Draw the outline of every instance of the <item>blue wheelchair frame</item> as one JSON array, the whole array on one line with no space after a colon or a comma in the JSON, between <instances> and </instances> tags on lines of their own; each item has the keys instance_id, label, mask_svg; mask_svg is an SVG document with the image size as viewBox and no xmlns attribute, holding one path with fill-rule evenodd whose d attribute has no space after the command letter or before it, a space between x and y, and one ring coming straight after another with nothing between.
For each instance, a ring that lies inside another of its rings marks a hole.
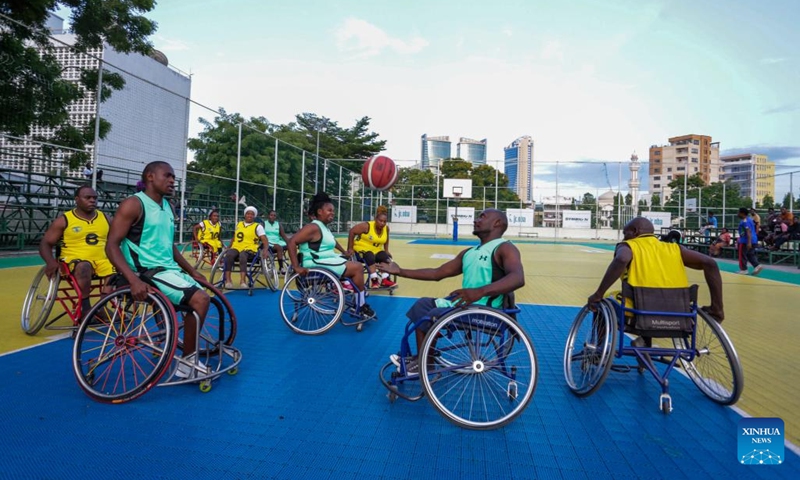
<instances>
[{"instance_id":1,"label":"blue wheelchair frame","mask_svg":"<svg viewBox=\"0 0 800 480\"><path fill-rule=\"evenodd\" d=\"M484 306L460 306L446 309L435 317L426 316L416 321L410 321L406 324L399 351L400 364L397 368L392 361L383 366L379 375L380 381L390 392L386 395L392 403L399 397L409 401L416 401L426 396L441 414L458 425L466 428L481 429L497 428L508 423L523 411L533 394L538 376L538 369L533 344L514 318L521 310L517 308L496 309ZM509 353L517 341L525 345L532 363L532 377L519 405L503 420L479 422L464 418L448 409L437 397L431 386L449 372L467 375L496 372L508 380L505 393L511 403L516 401L519 394L517 367L508 364ZM424 352L417 352L416 358L420 361L418 374L409 374L406 358L413 356L409 338L425 323L431 324L423 344ZM463 364L442 360L442 354L455 351L466 348L470 353ZM436 346L437 354L430 353L433 345L445 339L452 339L458 331L463 331L468 338L447 346ZM506 317L504 322L498 318L476 319L471 316L481 315L502 314ZM487 350L496 357L496 361L483 363L484 359L479 353ZM407 389L406 382L420 381L419 389ZM426 362L438 356L437 366L430 369ZM476 345L470 343L473 336L479 337L486 336L486 340L475 338ZM430 335L438 336L428 341ZM491 332L483 331L487 326ZM458 312L464 312L460 317Z\"/></svg>"},{"instance_id":2,"label":"blue wheelchair frame","mask_svg":"<svg viewBox=\"0 0 800 480\"><path fill-rule=\"evenodd\" d=\"M610 370L627 372L635 367L641 375L646 369L661 386L659 406L664 414L672 412L672 401L669 391L669 376L679 362L686 374L701 391L712 400L723 405L730 405L736 402L741 394L744 382L741 364L732 343L718 322L697 308L697 301L693 294L688 312L653 311L626 307L623 299L608 297L595 306L592 312L587 304L576 316L568 336L564 356L564 374L569 388L578 396L589 396L603 384ZM636 317L641 315L687 318L691 319L691 330L673 330L663 331L651 337L673 343L673 348L632 345L625 345L625 333L646 337L653 332L636 330L629 322L635 323ZM613 364L613 358L621 359L626 356L637 359L638 367L627 364ZM723 358L731 376L726 375L722 366L714 365L709 370L704 366ZM591 322L588 332L581 334L581 327L586 319ZM655 366L654 362L667 364L663 373Z\"/></svg>"},{"instance_id":3,"label":"blue wheelchair frame","mask_svg":"<svg viewBox=\"0 0 800 480\"><path fill-rule=\"evenodd\" d=\"M269 273L262 268L262 264L261 253L264 248L261 244L249 262L246 277L248 280L248 295L251 296L257 280L258 275L263 275L265 279L265 286L272 291L277 291L277 279L274 285L268 278ZM225 254L228 250L227 248L224 253L219 255L216 263L212 270L212 283L217 289L224 290L225 283L224 276L226 263ZM267 265L272 265L273 270L275 263L275 253L269 250L269 257L265 261ZM238 259L236 259L230 273L238 273ZM221 274L219 280L213 279L217 271ZM261 269L260 273L255 269Z\"/></svg>"}]
</instances>

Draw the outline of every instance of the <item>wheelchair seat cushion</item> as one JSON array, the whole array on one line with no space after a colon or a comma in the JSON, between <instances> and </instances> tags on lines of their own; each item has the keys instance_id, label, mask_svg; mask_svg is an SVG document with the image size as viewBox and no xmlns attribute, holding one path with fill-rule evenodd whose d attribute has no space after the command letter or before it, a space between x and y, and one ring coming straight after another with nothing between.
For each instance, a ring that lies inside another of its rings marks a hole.
<instances>
[{"instance_id":1,"label":"wheelchair seat cushion","mask_svg":"<svg viewBox=\"0 0 800 480\"><path fill-rule=\"evenodd\" d=\"M687 288L660 288L634 287L624 283L622 292L624 297L632 299L635 310L649 312L639 314L626 318L626 331L647 337L679 337L693 331L693 319L695 315L693 307L696 303L698 289L697 284ZM687 316L678 316L666 315L663 313L685 313Z\"/></svg>"}]
</instances>

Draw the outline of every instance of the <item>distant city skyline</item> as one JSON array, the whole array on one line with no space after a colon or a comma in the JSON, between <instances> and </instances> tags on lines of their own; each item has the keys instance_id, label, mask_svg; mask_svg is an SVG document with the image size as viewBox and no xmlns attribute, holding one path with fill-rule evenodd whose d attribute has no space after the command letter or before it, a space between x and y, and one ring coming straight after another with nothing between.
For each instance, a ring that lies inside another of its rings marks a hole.
<instances>
[{"instance_id":1,"label":"distant city skyline","mask_svg":"<svg viewBox=\"0 0 800 480\"><path fill-rule=\"evenodd\" d=\"M222 0L204 0L200 2L160 2L149 16L160 25L153 44L169 56L171 64L192 74L192 98L201 104L248 116L264 116L274 123L290 123L298 113L311 112L331 118L345 126L366 115L371 118L370 128L388 142L384 153L404 164L420 160L419 140L421 132L452 133L469 138L488 139L487 161L502 160L504 145L521 134L534 136L537 162L625 162L635 150L643 161L650 146L687 133L708 134L720 143L720 156L748 152L767 155L776 165L776 175L800 168L800 94L794 82L800 75L800 30L794 25L800 16L800 1L775 0L768 3L672 0L642 2L633 0L556 2L528 0L475 4L444 0L436 3L342 0L338 2L240 2L235 9ZM585 180L583 168L560 168L560 175L599 190L611 183L603 172ZM211 111L192 105L190 136L202 130L197 117L214 117ZM534 189L549 189L548 176L534 172ZM788 176L776 178L776 196L780 199L788 188ZM235 31L237 35L209 35L205 26L213 24L215 31ZM794 181L795 196L800 194L800 181ZM648 188L642 174L642 191ZM443 18L451 28L442 28Z\"/></svg>"}]
</instances>

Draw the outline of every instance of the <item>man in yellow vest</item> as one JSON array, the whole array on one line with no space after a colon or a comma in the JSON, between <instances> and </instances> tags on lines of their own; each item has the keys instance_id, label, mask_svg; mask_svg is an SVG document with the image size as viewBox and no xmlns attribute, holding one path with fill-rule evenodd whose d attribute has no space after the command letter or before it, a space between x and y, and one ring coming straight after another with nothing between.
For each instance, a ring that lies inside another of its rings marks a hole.
<instances>
[{"instance_id":1,"label":"man in yellow vest","mask_svg":"<svg viewBox=\"0 0 800 480\"><path fill-rule=\"evenodd\" d=\"M78 188L75 197L75 208L58 217L48 228L39 246L39 254L46 263L45 272L49 279L60 269L59 261L67 263L77 283L77 287L82 295L81 312L85 315L90 308L89 295L92 276L107 277L116 272L105 253L105 249L109 228L109 221L105 214L96 209L97 199L97 192L87 185ZM59 260L53 256L53 248L60 243Z\"/></svg>"},{"instance_id":2,"label":"man in yellow vest","mask_svg":"<svg viewBox=\"0 0 800 480\"><path fill-rule=\"evenodd\" d=\"M666 288L685 288L689 285L684 266L703 271L710 293L711 305L702 309L721 323L724 319L722 283L718 265L711 257L686 249L678 244L661 242L654 234L653 224L644 217L636 217L623 228L624 240L617 245L614 258L610 264L598 288L587 300L590 307L602 301L607 290L619 279L633 287Z\"/></svg>"}]
</instances>

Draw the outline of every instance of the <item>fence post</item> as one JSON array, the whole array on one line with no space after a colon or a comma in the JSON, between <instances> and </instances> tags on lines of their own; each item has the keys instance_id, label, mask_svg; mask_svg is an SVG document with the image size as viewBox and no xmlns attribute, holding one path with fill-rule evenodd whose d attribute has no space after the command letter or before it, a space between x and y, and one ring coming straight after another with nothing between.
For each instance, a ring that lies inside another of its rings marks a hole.
<instances>
[{"instance_id":1,"label":"fence post","mask_svg":"<svg viewBox=\"0 0 800 480\"><path fill-rule=\"evenodd\" d=\"M277 201L276 197L277 193L277 185L278 163L278 154L279 142L277 138L275 140L274 169L273 176L273 203L272 208L277 210Z\"/></svg>"},{"instance_id":2,"label":"fence post","mask_svg":"<svg viewBox=\"0 0 800 480\"><path fill-rule=\"evenodd\" d=\"M95 121L93 161L92 176L92 181L91 183L92 189L96 190L97 186L98 153L99 147L100 112L100 108L102 93L102 82L103 62L100 58L98 65L98 82L96 96L96 108L95 112L96 116Z\"/></svg>"},{"instance_id":3,"label":"fence post","mask_svg":"<svg viewBox=\"0 0 800 480\"><path fill-rule=\"evenodd\" d=\"M240 175L241 153L242 125L240 122L238 131L237 154L236 186L235 189L234 212L234 229L238 222L238 204L240 196Z\"/></svg>"},{"instance_id":4,"label":"fence post","mask_svg":"<svg viewBox=\"0 0 800 480\"><path fill-rule=\"evenodd\" d=\"M305 175L305 171L306 153L304 149L302 152L302 163L300 181L301 185L300 200L299 205L300 203L300 214L299 225L301 229L303 225L303 203L304 193Z\"/></svg>"},{"instance_id":5,"label":"fence post","mask_svg":"<svg viewBox=\"0 0 800 480\"><path fill-rule=\"evenodd\" d=\"M341 216L342 191L341 193L342 186L342 165L340 165L339 185L338 190L337 214L338 223L340 226L342 221ZM341 232L341 225L337 231Z\"/></svg>"}]
</instances>

